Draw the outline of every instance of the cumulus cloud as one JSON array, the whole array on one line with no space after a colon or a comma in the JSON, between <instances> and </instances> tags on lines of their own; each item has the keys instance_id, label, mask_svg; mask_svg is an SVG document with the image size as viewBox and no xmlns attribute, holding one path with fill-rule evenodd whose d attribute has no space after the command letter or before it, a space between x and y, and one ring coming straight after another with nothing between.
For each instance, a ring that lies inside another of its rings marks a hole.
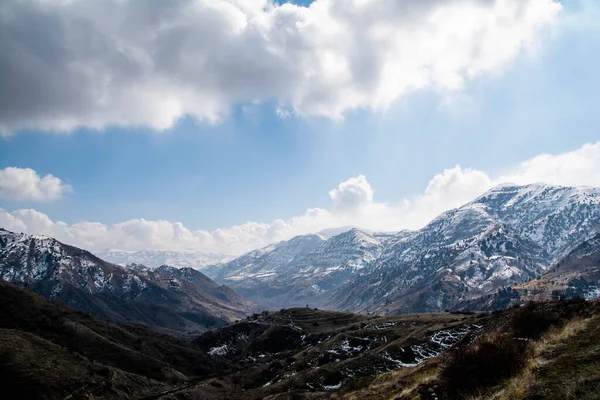
<instances>
[{"instance_id":1,"label":"cumulus cloud","mask_svg":"<svg viewBox=\"0 0 600 400\"><path fill-rule=\"evenodd\" d=\"M0 171L0 198L9 200L22 201L49 201L56 200L72 190L70 186L65 184L58 178L49 174L41 177L32 169L28 168L6 167Z\"/></svg>"},{"instance_id":2,"label":"cumulus cloud","mask_svg":"<svg viewBox=\"0 0 600 400\"><path fill-rule=\"evenodd\" d=\"M344 182L340 183L336 189L329 191L330 198L332 199L334 209L344 212L354 212L359 211L373 202L373 190L370 185L365 176L361 174L357 177L351 178Z\"/></svg>"},{"instance_id":3,"label":"cumulus cloud","mask_svg":"<svg viewBox=\"0 0 600 400\"><path fill-rule=\"evenodd\" d=\"M600 186L600 142L593 144L587 144L577 150L557 155L547 154L539 155L522 163L513 171L499 178L506 182L512 182L520 184L535 182L540 182L561 185L590 186Z\"/></svg>"},{"instance_id":4,"label":"cumulus cloud","mask_svg":"<svg viewBox=\"0 0 600 400\"><path fill-rule=\"evenodd\" d=\"M301 234L317 232L324 229L351 225L378 231L393 231L420 228L442 212L468 202L497 184L511 182L522 184L542 182L561 185L577 185L600 186L600 142L593 144L587 144L577 150L557 155L540 155L523 162L508 173L492 177L483 171L457 166L445 170L433 177L422 193L406 198L398 204L388 204L375 201L373 190L365 176L359 175L341 183L329 193L333 203L328 209L314 208L297 217L265 223L252 222L210 231L189 229L180 222L154 221L135 219L109 226L101 223L81 222L70 225L53 221L45 214L29 209L8 212L0 209L0 226L10 230L51 236L71 244L94 250L113 248L128 250L151 249L193 249L230 254L238 254Z\"/></svg>"},{"instance_id":5,"label":"cumulus cloud","mask_svg":"<svg viewBox=\"0 0 600 400\"><path fill-rule=\"evenodd\" d=\"M69 131L78 126L101 128L112 125L143 125L159 130L167 129L184 114L213 123L224 117L232 105L247 102L275 101L278 115L323 116L340 120L349 109L384 110L397 98L425 88L444 93L460 90L469 79L502 71L522 50L535 44L543 30L556 22L561 6L558 0L426 0L316 0L307 7L276 3L271 0L169 0L162 1L97 0L4 0L0 6L0 34L4 41L0 58L0 132L5 134L27 128Z\"/></svg>"}]
</instances>

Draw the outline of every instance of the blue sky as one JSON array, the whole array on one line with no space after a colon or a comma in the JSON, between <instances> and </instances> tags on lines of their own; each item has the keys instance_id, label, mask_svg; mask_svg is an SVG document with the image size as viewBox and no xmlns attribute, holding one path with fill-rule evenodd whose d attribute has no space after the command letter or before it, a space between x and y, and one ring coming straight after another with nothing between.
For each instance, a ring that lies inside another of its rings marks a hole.
<instances>
[{"instance_id":1,"label":"blue sky","mask_svg":"<svg viewBox=\"0 0 600 400\"><path fill-rule=\"evenodd\" d=\"M345 111L343 120L305 112L282 118L276 111L280 103L276 98L262 100L257 104L246 101L231 101L227 113L214 123L191 116L183 116L165 130L133 123L116 127L109 123L99 129L82 126L57 133L55 128L22 124L0 138L0 170L6 167L32 168L40 177L51 174L73 188L56 201L5 197L0 200L0 207L9 213L24 209L33 209L48 216L50 220L72 224L84 221L99 222L108 226L135 219L181 222L191 231L224 228L251 221L269 223L277 219L288 220L312 208L332 209L332 197L328 192L350 178L364 175L376 202L393 206L422 195L433 176L457 165L484 172L491 182L511 174L522 162L544 153L557 155L579 150L583 145L600 141L597 97L600 86L600 31L590 15L598 15L598 8L590 3L584 9L581 2L565 2L553 28L539 30L533 50L520 50L516 56L492 71L466 80L460 89L448 91L427 87L397 96L385 110L359 109Z\"/></svg>"}]
</instances>

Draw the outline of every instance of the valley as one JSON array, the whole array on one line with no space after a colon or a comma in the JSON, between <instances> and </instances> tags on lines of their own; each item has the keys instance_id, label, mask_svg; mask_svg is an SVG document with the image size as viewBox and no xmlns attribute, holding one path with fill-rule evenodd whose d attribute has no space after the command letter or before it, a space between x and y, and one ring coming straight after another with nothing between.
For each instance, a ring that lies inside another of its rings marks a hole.
<instances>
[{"instance_id":1,"label":"valley","mask_svg":"<svg viewBox=\"0 0 600 400\"><path fill-rule=\"evenodd\" d=\"M202 399L359 399L461 399L466 392L484 399L514 399L515 386L522 395L535 394L541 399L590 399L600 383L595 355L599 341L600 303L573 301L534 304L501 312L412 314L383 317L299 308L253 314L242 321L205 332L189 342L134 325L109 323L50 301L9 283L0 283L0 294L3 307L0 313L0 367L3 386L12 388L26 398L61 399L121 398L185 400ZM500 363L506 357L515 367L499 375L484 360ZM572 385L572 376L578 376L578 387Z\"/></svg>"},{"instance_id":2,"label":"valley","mask_svg":"<svg viewBox=\"0 0 600 400\"><path fill-rule=\"evenodd\" d=\"M181 267L107 262L88 251L49 238L0 230L0 293L3 306L0 315L0 367L4 376L28 398L249 399L460 399L466 394L478 399L523 399L534 393L550 400L571 377L549 363L556 361L582 373L584 385L563 393L564 399L587 398L600 381L593 357L598 336L600 269L600 190L589 188L501 185L461 207L442 214L420 230L391 233L370 232L356 228L294 237L221 263L192 265L198 254L186 260L182 253L140 252L136 256L155 260L175 256ZM572 354L583 362L575 366L561 354ZM488 368L501 368L489 376L480 373Z\"/></svg>"}]
</instances>

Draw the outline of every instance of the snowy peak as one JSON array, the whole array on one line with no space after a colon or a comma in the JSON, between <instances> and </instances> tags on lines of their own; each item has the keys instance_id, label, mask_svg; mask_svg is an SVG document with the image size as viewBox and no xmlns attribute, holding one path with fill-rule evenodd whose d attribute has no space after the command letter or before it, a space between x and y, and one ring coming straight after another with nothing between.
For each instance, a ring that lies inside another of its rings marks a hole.
<instances>
[{"instance_id":1,"label":"snowy peak","mask_svg":"<svg viewBox=\"0 0 600 400\"><path fill-rule=\"evenodd\" d=\"M526 224L544 218L551 213L577 204L596 205L600 204L600 189L589 187L568 187L539 184L534 184L523 186L517 186L505 185L493 188L469 204L483 204L489 212L513 224Z\"/></svg>"},{"instance_id":2,"label":"snowy peak","mask_svg":"<svg viewBox=\"0 0 600 400\"><path fill-rule=\"evenodd\" d=\"M328 239L332 237L348 231L357 227L349 226L342 226L344 227L330 228L322 230L317 233L318 235L324 237L322 238Z\"/></svg>"},{"instance_id":3,"label":"snowy peak","mask_svg":"<svg viewBox=\"0 0 600 400\"><path fill-rule=\"evenodd\" d=\"M87 251L63 244L52 238L15 233L4 231L0 239L0 277L4 280L22 284L43 281L59 281L64 278L73 281L90 292L115 289L110 281L115 277L114 273L121 272L119 268L103 261ZM51 289L54 296L60 291L61 285L57 284Z\"/></svg>"},{"instance_id":4,"label":"snowy peak","mask_svg":"<svg viewBox=\"0 0 600 400\"><path fill-rule=\"evenodd\" d=\"M178 268L192 268L198 270L202 270L209 266L226 262L234 258L233 256L213 253L208 253L192 250L180 251L158 250L125 251L117 250L106 250L95 252L99 257L107 261L121 265L136 264L140 264L145 266L150 269L154 269L164 265L169 265Z\"/></svg>"},{"instance_id":5,"label":"snowy peak","mask_svg":"<svg viewBox=\"0 0 600 400\"><path fill-rule=\"evenodd\" d=\"M320 267L330 269L362 268L373 261L381 254L382 246L382 241L368 233L358 229L354 228L350 230L337 235L330 238L321 244L309 253L298 259L299 265L307 267Z\"/></svg>"},{"instance_id":6,"label":"snowy peak","mask_svg":"<svg viewBox=\"0 0 600 400\"><path fill-rule=\"evenodd\" d=\"M201 273L190 268L178 269L166 266L160 267L155 270L127 268L107 262L84 250L64 244L52 238L3 231L0 236L0 279L27 287L31 290L53 300L58 300L70 306L106 319L152 325L175 331L199 330L239 318L249 311L251 304L227 287L218 284Z\"/></svg>"},{"instance_id":7,"label":"snowy peak","mask_svg":"<svg viewBox=\"0 0 600 400\"><path fill-rule=\"evenodd\" d=\"M499 225L499 221L491 216L483 205L473 204L445 212L419 231L416 237L422 237L427 239L431 245L444 245L485 233L495 228Z\"/></svg>"},{"instance_id":8,"label":"snowy peak","mask_svg":"<svg viewBox=\"0 0 600 400\"><path fill-rule=\"evenodd\" d=\"M600 224L600 188L566 187L537 184L522 186L505 184L496 187L464 206L443 213L422 229L408 234L386 246L382 256L363 274L333 295L333 303L339 308L350 310L385 309L401 311L433 311L443 309L470 297L484 295L507 285L527 281L541 274L578 244L597 231Z\"/></svg>"},{"instance_id":9,"label":"snowy peak","mask_svg":"<svg viewBox=\"0 0 600 400\"><path fill-rule=\"evenodd\" d=\"M279 242L257 250L252 251L225 264L207 270L208 274L218 279L228 281L238 281L248 278L256 278L267 279L276 275L276 271L286 271L288 266L294 262L297 258L309 253L326 240L320 235L311 234L313 235L303 235L297 236L287 241Z\"/></svg>"},{"instance_id":10,"label":"snowy peak","mask_svg":"<svg viewBox=\"0 0 600 400\"><path fill-rule=\"evenodd\" d=\"M268 299L281 306L300 305L304 303L319 304L350 311L437 311L473 296L485 295L507 285L527 281L543 273L555 262L597 231L600 224L600 189L568 187L535 184L523 186L504 183L463 206L443 213L423 228L415 231L402 231L395 234L378 234L354 228L345 230L327 238L319 235L300 236L247 254L225 265L219 278L243 293L260 300Z\"/></svg>"},{"instance_id":11,"label":"snowy peak","mask_svg":"<svg viewBox=\"0 0 600 400\"><path fill-rule=\"evenodd\" d=\"M320 235L307 235L299 236L247 254L224 265L217 277L243 294L254 297L256 301L268 304L291 305L298 306L314 301L328 291L345 283L355 274L377 259L381 254L383 240L361 230L354 228L326 239Z\"/></svg>"},{"instance_id":12,"label":"snowy peak","mask_svg":"<svg viewBox=\"0 0 600 400\"><path fill-rule=\"evenodd\" d=\"M600 189L589 187L566 187L537 184L522 186L503 185L492 189L468 205L483 205L488 213L517 232L542 246L555 260L563 256L573 244L581 241L588 237L600 223Z\"/></svg>"},{"instance_id":13,"label":"snowy peak","mask_svg":"<svg viewBox=\"0 0 600 400\"><path fill-rule=\"evenodd\" d=\"M376 237L365 231L355 228L349 230L341 233L330 238L328 241L334 241L338 243L350 243L361 246L367 246L380 245L380 241Z\"/></svg>"}]
</instances>

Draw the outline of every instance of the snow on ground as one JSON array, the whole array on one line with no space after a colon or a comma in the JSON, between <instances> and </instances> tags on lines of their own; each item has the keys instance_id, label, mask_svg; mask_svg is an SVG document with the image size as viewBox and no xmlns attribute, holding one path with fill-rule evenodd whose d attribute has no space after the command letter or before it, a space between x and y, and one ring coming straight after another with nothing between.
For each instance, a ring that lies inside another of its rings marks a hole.
<instances>
[{"instance_id":1,"label":"snow on ground","mask_svg":"<svg viewBox=\"0 0 600 400\"><path fill-rule=\"evenodd\" d=\"M222 356L226 355L229 351L230 350L228 345L224 345L211 348L208 352L209 355L214 356Z\"/></svg>"},{"instance_id":2,"label":"snow on ground","mask_svg":"<svg viewBox=\"0 0 600 400\"><path fill-rule=\"evenodd\" d=\"M482 327L478 325L467 325L456 328L441 330L436 332L427 338L424 342L410 346L408 349L399 349L403 353L410 351L414 354L414 360L410 362L406 362L394 357L386 350L381 356L401 367L410 367L419 365L426 360L440 355L455 344L468 333L481 329Z\"/></svg>"}]
</instances>

